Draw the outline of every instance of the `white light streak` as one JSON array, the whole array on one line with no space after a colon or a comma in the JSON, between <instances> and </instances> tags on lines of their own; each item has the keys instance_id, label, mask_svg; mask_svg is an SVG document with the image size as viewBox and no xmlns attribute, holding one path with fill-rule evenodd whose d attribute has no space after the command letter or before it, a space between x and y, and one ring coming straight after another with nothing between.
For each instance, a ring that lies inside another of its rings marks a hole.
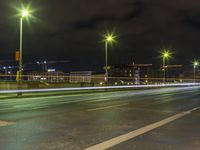
<instances>
[{"instance_id":1,"label":"white light streak","mask_svg":"<svg viewBox=\"0 0 200 150\"><path fill-rule=\"evenodd\" d=\"M173 87L190 86L200 86L200 83L179 83L175 84L167 84L151 85L135 85L119 86L105 86L91 87L69 88L58 88L42 89L32 89L16 90L0 90L0 94L4 94L17 93L25 93L42 92L49 92L66 91L75 91L92 90L96 90L113 89L126 89L131 88L129 89L134 88L157 88L161 87L159 88L166 87Z\"/></svg>"}]
</instances>

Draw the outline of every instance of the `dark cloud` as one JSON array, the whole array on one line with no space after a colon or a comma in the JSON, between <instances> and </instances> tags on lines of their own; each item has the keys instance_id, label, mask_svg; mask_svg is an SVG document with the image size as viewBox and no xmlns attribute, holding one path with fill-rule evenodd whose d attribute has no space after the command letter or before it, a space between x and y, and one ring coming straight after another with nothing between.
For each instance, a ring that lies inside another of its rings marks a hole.
<instances>
[{"instance_id":1,"label":"dark cloud","mask_svg":"<svg viewBox=\"0 0 200 150\"><path fill-rule=\"evenodd\" d=\"M194 0L187 1L181 0L170 0L166 1L156 0L100 0L102 1L93 0L32 0L31 5L34 10L34 16L37 17L24 22L24 52L26 61L38 59L67 59L71 62L67 69L70 70L70 68L101 70L104 62L104 46L101 38L101 34L106 31L114 28L118 36L118 44L109 49L109 63L130 63L131 60L135 60L138 63L159 63L158 52L162 47L168 47L176 51L175 58L172 63L188 64L193 57L200 55L199 47L200 27L200 1ZM11 56L18 47L19 35L19 20L14 15L16 11L13 6L20 6L19 0L14 0L8 1L4 0L0 2L0 29L1 33L0 40L0 59L9 58L14 58ZM30 3L30 0L23 1L27 4Z\"/></svg>"},{"instance_id":2,"label":"dark cloud","mask_svg":"<svg viewBox=\"0 0 200 150\"><path fill-rule=\"evenodd\" d=\"M96 26L98 24L102 22L109 21L116 21L117 19L117 18L110 16L111 17L107 16L96 16L86 21L77 22L73 24L74 27L78 29L83 28L92 28Z\"/></svg>"},{"instance_id":3,"label":"dark cloud","mask_svg":"<svg viewBox=\"0 0 200 150\"><path fill-rule=\"evenodd\" d=\"M123 23L127 22L137 17L142 13L143 7L143 3L140 1L135 1L137 2L128 3L127 5L132 8L131 9L130 12L127 13L122 16L118 17L111 15L110 16L106 14L102 15L97 15L91 16L93 17L85 21L80 21L76 22L73 24L75 28L89 28L94 27L99 24L103 22L108 22Z\"/></svg>"},{"instance_id":4,"label":"dark cloud","mask_svg":"<svg viewBox=\"0 0 200 150\"><path fill-rule=\"evenodd\" d=\"M198 29L200 30L200 11L198 12L193 13L195 12L191 13L187 12L183 13L185 14L183 19L183 23L191 28Z\"/></svg>"}]
</instances>

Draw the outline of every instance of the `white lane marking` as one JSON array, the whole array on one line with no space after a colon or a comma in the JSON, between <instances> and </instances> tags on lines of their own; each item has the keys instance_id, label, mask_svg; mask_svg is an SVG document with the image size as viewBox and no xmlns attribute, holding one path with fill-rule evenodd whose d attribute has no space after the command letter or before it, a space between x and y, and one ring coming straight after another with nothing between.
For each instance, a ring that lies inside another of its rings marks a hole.
<instances>
[{"instance_id":1,"label":"white lane marking","mask_svg":"<svg viewBox=\"0 0 200 150\"><path fill-rule=\"evenodd\" d=\"M33 105L31 104L20 104L18 105L11 106L14 108L17 108L30 107Z\"/></svg>"},{"instance_id":2,"label":"white lane marking","mask_svg":"<svg viewBox=\"0 0 200 150\"><path fill-rule=\"evenodd\" d=\"M11 125L16 124L13 122L11 122L0 120L0 127Z\"/></svg>"},{"instance_id":3,"label":"white lane marking","mask_svg":"<svg viewBox=\"0 0 200 150\"><path fill-rule=\"evenodd\" d=\"M180 113L165 119L152 124L146 126L141 128L128 133L111 139L96 145L90 147L85 149L86 150L104 150L112 147L116 145L131 139L143 134L150 131L160 127L164 125L174 121L183 117L199 109L200 109L200 107L199 107L183 112Z\"/></svg>"},{"instance_id":4,"label":"white lane marking","mask_svg":"<svg viewBox=\"0 0 200 150\"><path fill-rule=\"evenodd\" d=\"M123 104L113 105L110 106L102 107L90 109L86 110L88 111L95 111L100 110L107 109L115 107L124 106L129 104L127 103Z\"/></svg>"},{"instance_id":5,"label":"white lane marking","mask_svg":"<svg viewBox=\"0 0 200 150\"><path fill-rule=\"evenodd\" d=\"M86 101L86 103L90 103L101 102L110 100L112 99L104 98L99 98L101 99L94 100Z\"/></svg>"}]
</instances>

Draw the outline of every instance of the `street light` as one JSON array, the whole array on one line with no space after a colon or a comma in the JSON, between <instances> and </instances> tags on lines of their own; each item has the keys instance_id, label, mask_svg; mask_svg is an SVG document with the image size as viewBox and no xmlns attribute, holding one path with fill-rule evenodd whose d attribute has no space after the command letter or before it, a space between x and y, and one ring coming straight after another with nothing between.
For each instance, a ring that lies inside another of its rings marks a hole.
<instances>
[{"instance_id":1,"label":"street light","mask_svg":"<svg viewBox=\"0 0 200 150\"><path fill-rule=\"evenodd\" d=\"M196 80L195 82L196 79L196 69L199 65L199 62L198 61L194 61L193 64L193 80L195 84Z\"/></svg>"},{"instance_id":2,"label":"street light","mask_svg":"<svg viewBox=\"0 0 200 150\"><path fill-rule=\"evenodd\" d=\"M166 60L168 60L171 56L171 52L169 50L165 50L163 51L162 52L163 66L163 83L165 83L165 75L166 77L165 73L166 75L166 69L165 71L166 67Z\"/></svg>"},{"instance_id":3,"label":"street light","mask_svg":"<svg viewBox=\"0 0 200 150\"><path fill-rule=\"evenodd\" d=\"M17 76L18 74L18 81L21 82L22 81L22 77L23 65L22 58L23 60L22 56L23 57L22 53L23 45L22 40L23 42L23 18L27 17L28 15L29 17L29 11L25 9L23 9L22 11L21 9L20 18L20 51L19 66L19 70Z\"/></svg>"},{"instance_id":4,"label":"street light","mask_svg":"<svg viewBox=\"0 0 200 150\"><path fill-rule=\"evenodd\" d=\"M105 49L105 80L107 83L108 79L108 53L107 55L108 49L108 44L112 44L117 41L115 40L116 36L112 33L108 33L104 35Z\"/></svg>"}]
</instances>

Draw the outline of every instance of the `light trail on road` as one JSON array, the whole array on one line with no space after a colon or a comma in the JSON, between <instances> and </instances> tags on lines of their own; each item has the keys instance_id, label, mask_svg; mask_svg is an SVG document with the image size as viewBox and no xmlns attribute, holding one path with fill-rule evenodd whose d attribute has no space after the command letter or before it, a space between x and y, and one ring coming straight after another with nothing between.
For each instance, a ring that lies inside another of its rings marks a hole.
<instances>
[{"instance_id":1,"label":"light trail on road","mask_svg":"<svg viewBox=\"0 0 200 150\"><path fill-rule=\"evenodd\" d=\"M120 89L137 88L157 88L161 87L159 88L166 87L174 87L179 86L177 87L186 86L200 86L200 83L179 83L175 84L167 84L151 85L137 85L121 86L107 86L91 87L87 87L71 88L58 88L42 89L33 89L17 90L2 90L1 89L0 94L4 94L19 93L28 93L41 92L45 92L68 91L75 91L92 90L96 90L113 89Z\"/></svg>"}]
</instances>

